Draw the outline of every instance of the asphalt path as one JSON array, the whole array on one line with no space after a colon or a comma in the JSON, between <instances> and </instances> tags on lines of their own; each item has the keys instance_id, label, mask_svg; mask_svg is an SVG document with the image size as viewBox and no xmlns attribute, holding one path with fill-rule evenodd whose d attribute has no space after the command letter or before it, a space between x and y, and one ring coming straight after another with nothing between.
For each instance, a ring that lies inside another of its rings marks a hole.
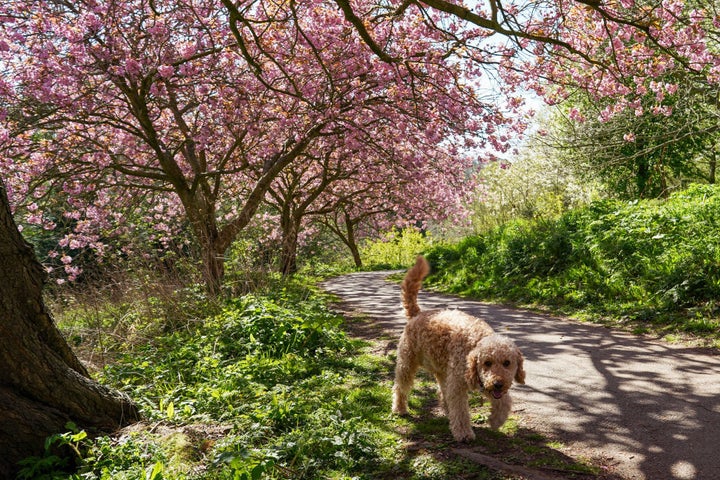
<instances>
[{"instance_id":1,"label":"asphalt path","mask_svg":"<svg viewBox=\"0 0 720 480\"><path fill-rule=\"evenodd\" d=\"M656 480L675 479L720 480L720 356L716 350L699 349L611 330L604 327L420 290L419 301L421 309L456 308L485 319L497 331L514 339L525 356L526 385L514 386L514 415L522 426L541 432L576 451L586 453L611 465L614 474L622 478ZM341 298L344 304L368 316L372 321L368 326L374 335L398 338L406 321L401 309L399 285L384 280L390 272L361 272L341 276L324 282L324 288Z\"/></svg>"}]
</instances>

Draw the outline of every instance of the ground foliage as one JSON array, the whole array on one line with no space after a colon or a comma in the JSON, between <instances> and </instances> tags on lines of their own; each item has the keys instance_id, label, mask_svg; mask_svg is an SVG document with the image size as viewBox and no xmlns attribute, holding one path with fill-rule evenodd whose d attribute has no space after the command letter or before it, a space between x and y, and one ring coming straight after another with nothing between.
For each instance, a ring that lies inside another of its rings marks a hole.
<instances>
[{"instance_id":1,"label":"ground foliage","mask_svg":"<svg viewBox=\"0 0 720 480\"><path fill-rule=\"evenodd\" d=\"M427 255L435 270L427 282L451 291L489 299L551 306L569 313L586 313L595 318L611 318L629 322L639 330L672 330L718 336L718 299L720 295L720 240L716 234L720 225L720 188L712 185L697 185L675 194L665 201L631 201L603 200L564 214L555 220L511 221L483 235L467 237L456 243L432 248Z\"/></svg>"},{"instance_id":2,"label":"ground foliage","mask_svg":"<svg viewBox=\"0 0 720 480\"><path fill-rule=\"evenodd\" d=\"M422 232L414 228L406 228L401 230L397 229L390 232L380 239L365 242L361 249L361 253L364 259L365 268L371 270L380 270L403 269L412 264L416 256L433 244L433 238L431 234Z\"/></svg>"},{"instance_id":3,"label":"ground foliage","mask_svg":"<svg viewBox=\"0 0 720 480\"><path fill-rule=\"evenodd\" d=\"M514 478L454 455L446 417L438 411L434 379L421 374L411 404L412 418L401 418L389 414L394 354L378 353L377 345L349 336L347 323L331 309L332 299L309 285L316 281L304 276L293 282L269 282L253 293L209 301L191 286L172 292L126 292L122 295L95 295L95 306L89 305L90 296L78 297L85 305L70 302L62 308L56 305L57 319L84 359L91 358L100 381L128 393L141 407L145 420L112 435L97 437L72 425L47 440L46 454L24 460L20 478L31 479L327 479L379 479L388 478L425 479L464 478L495 480ZM489 409L472 400L479 441L472 447L512 463L584 473L595 471L596 467L563 454L563 447L517 425L512 417L500 433L483 428ZM482 446L489 443L496 446L491 451ZM103 355L90 351L104 349Z\"/></svg>"},{"instance_id":4,"label":"ground foliage","mask_svg":"<svg viewBox=\"0 0 720 480\"><path fill-rule=\"evenodd\" d=\"M153 342L135 347L105 368L101 375L102 381L119 387L141 404L147 420L165 426L165 439L152 441L147 438L148 433L129 433L116 440L105 439L96 442L82 458L79 478L138 478L158 467L158 478L257 478L263 472L271 478L312 478L320 472L361 468L376 463L377 428L357 414L369 410L355 408L356 402L365 402L374 395L372 389L359 388L373 376L357 377L353 369L372 368L345 364L343 357L358 348L339 328L340 318L323 306L321 298L281 289L270 296L249 295L228 301L221 312L201 322L159 337ZM192 437L199 435L204 438L197 445ZM223 435L212 435L219 428Z\"/></svg>"}]
</instances>

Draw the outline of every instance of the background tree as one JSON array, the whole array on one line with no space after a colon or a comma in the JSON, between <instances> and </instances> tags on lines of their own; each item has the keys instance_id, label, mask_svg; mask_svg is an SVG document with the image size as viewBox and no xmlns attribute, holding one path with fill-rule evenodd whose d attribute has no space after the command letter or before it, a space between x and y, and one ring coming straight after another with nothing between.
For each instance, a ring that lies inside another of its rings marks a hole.
<instances>
[{"instance_id":1,"label":"background tree","mask_svg":"<svg viewBox=\"0 0 720 480\"><path fill-rule=\"evenodd\" d=\"M417 135L410 130L389 144L377 140L392 137L397 126L388 122L373 125L373 135L367 141L355 143L353 148L328 146L326 151L318 150L319 158L313 158L313 162L292 165L277 179L268 195L268 202L280 213L283 243L282 272L287 273L294 271L295 255L298 235L319 218L326 220L325 225L338 235L350 250L357 266L361 264L357 242L358 227L362 224L365 233L371 232L378 233L391 228L433 222L440 222L452 216L458 221L466 212L464 207L474 189L474 171L478 165L475 157L462 152L458 147L429 141L425 134ZM427 122L421 132L435 128L433 124Z\"/></svg>"},{"instance_id":2,"label":"background tree","mask_svg":"<svg viewBox=\"0 0 720 480\"><path fill-rule=\"evenodd\" d=\"M42 291L46 273L35 257L31 246L23 240L12 217L4 182L0 180L0 331L3 340L0 346L0 414L3 420L0 430L0 449L4 452L0 461L0 476L13 479L18 467L17 462L30 455L42 453L45 439L49 435L67 430L66 423L72 420L81 428L96 432L114 430L139 419L138 409L126 396L98 384L89 377L87 370L77 358L60 333L43 302Z\"/></svg>"},{"instance_id":3,"label":"background tree","mask_svg":"<svg viewBox=\"0 0 720 480\"><path fill-rule=\"evenodd\" d=\"M608 195L595 172L579 168L558 153L557 149L546 144L547 137L534 134L519 149L519 153L509 158L503 158L483 166L479 173L479 185L472 202L469 206L471 226L450 225L449 228L455 236L462 236L483 234L515 219L537 220L541 223L551 222L568 210L579 208L594 200Z\"/></svg>"},{"instance_id":4,"label":"background tree","mask_svg":"<svg viewBox=\"0 0 720 480\"><path fill-rule=\"evenodd\" d=\"M655 93L658 99L650 110L663 114L669 112L662 104L663 98L685 88L717 118L717 95L720 78L720 25L714 0L695 0L691 2L662 2L623 0L606 2L562 0L500 2L489 0L466 7L464 2L457 3L440 0L389 2L374 2L375 9L363 8L346 0L335 0L345 15L378 58L390 63L403 61L386 50L387 39L383 33L392 29L388 26L410 16L436 30L450 52L459 51L481 64L498 65L503 89L531 88L551 103L558 103L580 89L593 101L608 99L602 114L603 121L624 110L634 111L648 91ZM666 81L671 72L676 81Z\"/></svg>"},{"instance_id":5,"label":"background tree","mask_svg":"<svg viewBox=\"0 0 720 480\"><path fill-rule=\"evenodd\" d=\"M281 248L279 269L284 276L297 272L297 258L298 242L303 223L310 216L319 215L329 211L333 207L316 201L333 182L352 174L343 170L342 162L334 161L333 150L324 152L320 152L320 156L308 155L308 161L287 168L276 180L268 192L266 202L274 208L280 215Z\"/></svg>"},{"instance_id":6,"label":"background tree","mask_svg":"<svg viewBox=\"0 0 720 480\"><path fill-rule=\"evenodd\" d=\"M468 206L476 190L478 164L474 158L455 152L445 152L435 150L435 161L419 170L408 171L402 168L388 168L392 163L375 163L377 170L371 175L360 176L339 182L329 193L334 208L318 220L333 233L350 249L356 268L364 264L360 253L360 242L365 239L375 238L392 229L410 226L426 228L430 225L439 225L447 221L458 225L467 223Z\"/></svg>"},{"instance_id":7,"label":"background tree","mask_svg":"<svg viewBox=\"0 0 720 480\"><path fill-rule=\"evenodd\" d=\"M605 121L601 117L602 112L609 101L591 104L588 99L568 101L558 113L544 138L568 164L574 165L576 169L590 171L601 178L611 191L623 198L652 198L664 196L690 182L714 182L713 156L718 138L718 123L714 117L704 115L708 110L682 95L676 94L670 99L665 99L662 105L669 109L666 115L650 111L655 106L655 96L645 100L633 111L620 112Z\"/></svg>"},{"instance_id":8,"label":"background tree","mask_svg":"<svg viewBox=\"0 0 720 480\"><path fill-rule=\"evenodd\" d=\"M254 215L274 179L289 165L312 157L316 143L365 144L391 150L394 136L374 137L375 124L397 124L396 135L424 136L431 142L463 143L472 146L478 137L502 147L497 131L497 106L484 102L466 83L482 72L461 58L450 59L431 29L394 39L393 48L410 59L400 65L378 61L346 24L337 22L337 10L333 2L246 2L237 7L226 3L227 12L210 0L180 0L162 6L145 2L110 2L100 5L90 1L80 0L68 3L16 1L4 3L2 30L2 61L5 82L4 101L10 122L21 120L30 126L12 156L14 198L23 198L27 185L44 188L51 181L73 198L71 216L89 220L83 225L102 224L101 216L119 212L112 200L120 188L125 196L167 206L167 213L181 213L183 217L162 223L175 229L190 228L200 248L205 280L213 291L218 289L223 277L225 251ZM75 247L95 244L97 237L84 232L73 237ZM418 26L410 18L399 26L412 32ZM115 195L102 194L103 189L114 189Z\"/></svg>"}]
</instances>

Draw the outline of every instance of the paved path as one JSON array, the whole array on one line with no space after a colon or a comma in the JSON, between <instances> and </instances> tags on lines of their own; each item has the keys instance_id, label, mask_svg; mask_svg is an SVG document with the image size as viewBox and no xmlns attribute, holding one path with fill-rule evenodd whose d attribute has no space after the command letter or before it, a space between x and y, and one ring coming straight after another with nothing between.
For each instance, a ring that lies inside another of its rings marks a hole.
<instances>
[{"instance_id":1,"label":"paved path","mask_svg":"<svg viewBox=\"0 0 720 480\"><path fill-rule=\"evenodd\" d=\"M616 474L627 479L665 480L670 479L720 480L720 356L717 352L680 346L613 331L603 327L421 291L419 301L421 308L452 307L486 319L497 331L505 333L516 341L526 357L527 384L514 387L515 411L520 423L557 439L567 446L611 460ZM397 337L405 324L400 303L398 285L384 281L389 272L371 272L345 275L325 282L324 287L354 308L376 320L373 326Z\"/></svg>"}]
</instances>

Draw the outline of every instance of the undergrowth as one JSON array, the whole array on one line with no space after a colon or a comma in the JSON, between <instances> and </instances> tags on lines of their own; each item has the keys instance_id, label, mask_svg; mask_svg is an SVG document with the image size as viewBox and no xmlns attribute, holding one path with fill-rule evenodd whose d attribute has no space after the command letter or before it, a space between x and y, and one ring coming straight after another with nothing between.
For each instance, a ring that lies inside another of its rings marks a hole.
<instances>
[{"instance_id":1,"label":"undergrowth","mask_svg":"<svg viewBox=\"0 0 720 480\"><path fill-rule=\"evenodd\" d=\"M595 319L610 319L631 324L639 332L651 330L683 332L718 338L720 305L720 208L720 187L699 185L671 196L667 201L601 201L563 215L556 220L536 221L515 220L482 235L470 237L452 245L436 246L426 253L434 271L427 283L448 291L499 301L550 306L565 313L582 314Z\"/></svg>"},{"instance_id":2,"label":"undergrowth","mask_svg":"<svg viewBox=\"0 0 720 480\"><path fill-rule=\"evenodd\" d=\"M310 296L306 290L286 288L264 296L248 295L225 302L218 313L140 344L127 345L127 352L118 356L98 375L101 382L126 392L140 405L149 428L125 432L121 437L88 440L77 457L78 470L72 478L193 478L210 479L263 478L326 478L335 472L378 471L398 438L378 425L389 410L386 388L378 385L378 375L386 373L377 362L349 362L348 357L360 355L360 345L347 337L340 327L341 319L326 307L327 299L317 292Z\"/></svg>"},{"instance_id":3,"label":"undergrowth","mask_svg":"<svg viewBox=\"0 0 720 480\"><path fill-rule=\"evenodd\" d=\"M432 414L437 398L434 380L421 374L411 400L412 419L390 415L393 356L379 355L370 343L349 338L343 329L343 319L329 309L331 298L312 288L288 282L283 286L226 300L194 305L183 319L175 319L171 328L161 326L167 316L154 310L156 327L146 329L153 321L139 305L127 298L122 299L122 313L145 329L145 336L113 336L111 341L97 342L97 338L81 337L86 355L91 348L106 348L107 364L95 374L99 381L129 395L141 408L144 420L110 436L94 437L72 425L47 440L45 454L24 460L20 479L133 479L159 480L166 479L221 480L228 479L459 479L504 480L512 478L449 453L448 446L452 441L446 416ZM527 448L535 451L531 459L544 466L560 462L572 471L587 472L590 467L564 457L533 432L513 431L512 418L503 436L480 427L478 445L503 438L499 455L516 460ZM101 322L107 328L118 328L110 319L117 310L99 299L92 310L69 308L57 316L63 328L77 333L80 326ZM472 404L477 423L484 424L488 407ZM90 319L82 318L79 312L93 313ZM178 301L187 297L178 291Z\"/></svg>"},{"instance_id":4,"label":"undergrowth","mask_svg":"<svg viewBox=\"0 0 720 480\"><path fill-rule=\"evenodd\" d=\"M365 269L372 270L403 269L414 262L415 257L434 243L432 238L428 233L423 234L414 228L409 227L401 230L392 230L382 238L378 240L369 240L364 243L361 249L361 255L363 259Z\"/></svg>"}]
</instances>

